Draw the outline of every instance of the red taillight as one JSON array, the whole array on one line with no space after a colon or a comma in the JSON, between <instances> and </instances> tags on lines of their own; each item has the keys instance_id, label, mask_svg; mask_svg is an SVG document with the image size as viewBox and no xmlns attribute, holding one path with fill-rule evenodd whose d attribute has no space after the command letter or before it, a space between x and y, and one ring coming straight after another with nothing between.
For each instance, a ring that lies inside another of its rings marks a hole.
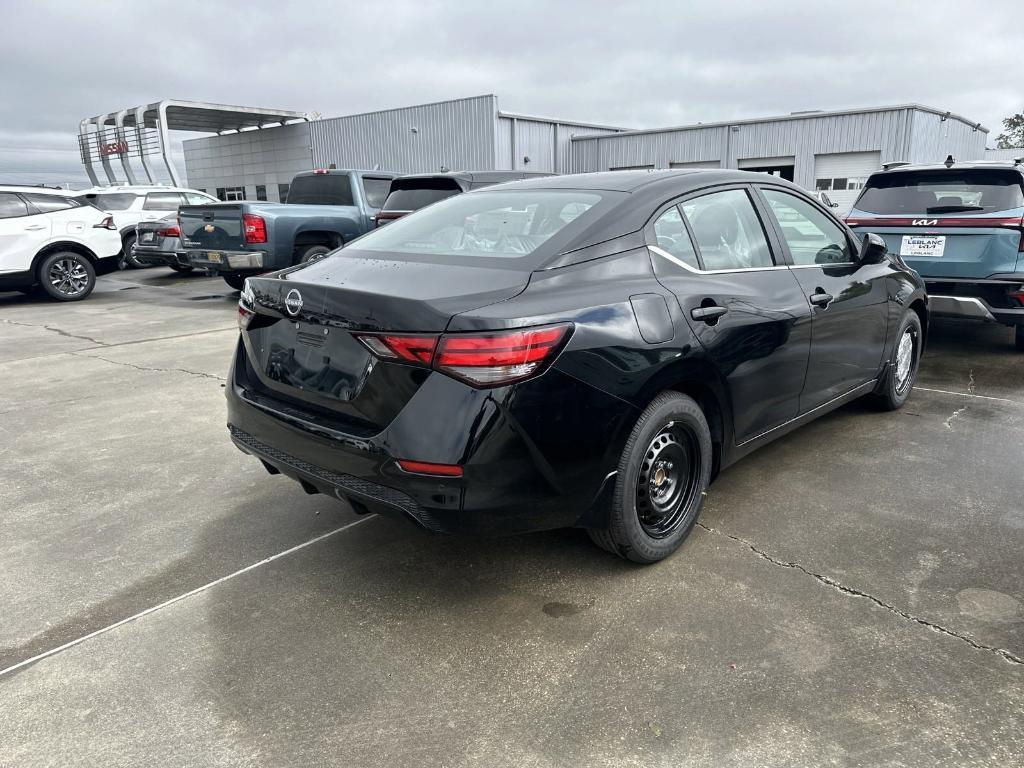
<instances>
[{"instance_id":1,"label":"red taillight","mask_svg":"<svg viewBox=\"0 0 1024 768\"><path fill-rule=\"evenodd\" d=\"M252 214L242 214L243 228L243 237L246 244L267 243L267 234L265 221L262 217Z\"/></svg>"},{"instance_id":2,"label":"red taillight","mask_svg":"<svg viewBox=\"0 0 1024 768\"><path fill-rule=\"evenodd\" d=\"M313 172L316 175L326 175L329 173L329 169L325 169L319 168L321 169L314 169Z\"/></svg>"},{"instance_id":3,"label":"red taillight","mask_svg":"<svg viewBox=\"0 0 1024 768\"><path fill-rule=\"evenodd\" d=\"M915 217L894 217L890 218L878 217L847 217L845 221L849 227L894 227L955 228L1004 228L1019 229L1022 225L1022 219L1014 217L959 217L923 214Z\"/></svg>"},{"instance_id":4,"label":"red taillight","mask_svg":"<svg viewBox=\"0 0 1024 768\"><path fill-rule=\"evenodd\" d=\"M1024 286L1022 286L1017 289L1008 291L1007 294L1008 298L1016 302L1019 306L1024 307Z\"/></svg>"},{"instance_id":5,"label":"red taillight","mask_svg":"<svg viewBox=\"0 0 1024 768\"><path fill-rule=\"evenodd\" d=\"M103 228L109 230L116 230L117 227L112 216L107 216L98 224L94 226L98 228Z\"/></svg>"},{"instance_id":6,"label":"red taillight","mask_svg":"<svg viewBox=\"0 0 1024 768\"><path fill-rule=\"evenodd\" d=\"M379 358L428 365L439 371L479 387L496 386L522 380L540 373L559 351L567 338L572 325L562 324L538 328L478 334L461 333L437 335L358 335L359 340Z\"/></svg>"},{"instance_id":7,"label":"red taillight","mask_svg":"<svg viewBox=\"0 0 1024 768\"><path fill-rule=\"evenodd\" d=\"M254 317L256 313L241 305L241 302L238 306L237 317L238 326L240 330L246 330Z\"/></svg>"},{"instance_id":8,"label":"red taillight","mask_svg":"<svg viewBox=\"0 0 1024 768\"><path fill-rule=\"evenodd\" d=\"M398 460L397 463L402 470L409 473L449 477L462 477L463 473L462 467L458 465L444 464L407 460Z\"/></svg>"},{"instance_id":9,"label":"red taillight","mask_svg":"<svg viewBox=\"0 0 1024 768\"><path fill-rule=\"evenodd\" d=\"M180 237L180 229L178 225L173 225L166 228L159 230L158 234L164 237Z\"/></svg>"}]
</instances>

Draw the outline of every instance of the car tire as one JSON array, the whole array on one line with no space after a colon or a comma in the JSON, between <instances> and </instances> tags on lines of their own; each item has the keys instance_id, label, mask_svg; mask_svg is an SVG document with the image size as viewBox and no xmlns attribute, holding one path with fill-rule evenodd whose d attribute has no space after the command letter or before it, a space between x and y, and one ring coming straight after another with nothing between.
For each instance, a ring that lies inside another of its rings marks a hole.
<instances>
[{"instance_id":1,"label":"car tire","mask_svg":"<svg viewBox=\"0 0 1024 768\"><path fill-rule=\"evenodd\" d=\"M237 273L222 273L222 277L227 284L232 288L236 290L243 290L245 280L245 276Z\"/></svg>"},{"instance_id":2,"label":"car tire","mask_svg":"<svg viewBox=\"0 0 1024 768\"><path fill-rule=\"evenodd\" d=\"M689 534L698 517L710 478L713 454L710 432L706 418L700 407L692 398L677 392L664 392L656 397L642 413L628 438L619 462L607 529L588 529L589 536L599 547L631 561L646 564L659 561L674 552Z\"/></svg>"},{"instance_id":3,"label":"car tire","mask_svg":"<svg viewBox=\"0 0 1024 768\"><path fill-rule=\"evenodd\" d=\"M136 236L133 234L128 234L122 240L122 260L127 268L134 269L141 269L149 266L142 263L137 260L134 254L134 247L136 243Z\"/></svg>"},{"instance_id":4,"label":"car tire","mask_svg":"<svg viewBox=\"0 0 1024 768\"><path fill-rule=\"evenodd\" d=\"M1024 351L1024 325L1019 324L1015 326L1014 342L1016 351Z\"/></svg>"},{"instance_id":5,"label":"car tire","mask_svg":"<svg viewBox=\"0 0 1024 768\"><path fill-rule=\"evenodd\" d=\"M37 273L37 280L42 291L51 298L60 301L77 301L85 298L94 290L96 279L94 267L88 257L73 251L58 251L48 255L40 262Z\"/></svg>"},{"instance_id":6,"label":"car tire","mask_svg":"<svg viewBox=\"0 0 1024 768\"><path fill-rule=\"evenodd\" d=\"M305 263L319 258L333 250L330 246L324 245L312 245L299 252L296 263Z\"/></svg>"},{"instance_id":7,"label":"car tire","mask_svg":"<svg viewBox=\"0 0 1024 768\"><path fill-rule=\"evenodd\" d=\"M918 370L922 351L923 334L920 320L916 312L910 310L905 313L898 330L888 364L878 387L872 396L876 404L883 410L896 410L903 406L912 391Z\"/></svg>"},{"instance_id":8,"label":"car tire","mask_svg":"<svg viewBox=\"0 0 1024 768\"><path fill-rule=\"evenodd\" d=\"M179 273L185 274L193 271L195 267L183 265L171 264L171 269Z\"/></svg>"}]
</instances>

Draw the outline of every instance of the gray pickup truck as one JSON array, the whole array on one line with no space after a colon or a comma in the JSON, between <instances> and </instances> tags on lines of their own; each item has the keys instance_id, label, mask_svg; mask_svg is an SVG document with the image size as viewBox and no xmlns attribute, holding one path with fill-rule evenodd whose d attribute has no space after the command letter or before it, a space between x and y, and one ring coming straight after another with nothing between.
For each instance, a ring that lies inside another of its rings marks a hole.
<instances>
[{"instance_id":1,"label":"gray pickup truck","mask_svg":"<svg viewBox=\"0 0 1024 768\"><path fill-rule=\"evenodd\" d=\"M373 215L382 207L395 174L370 171L319 169L299 174L292 180L285 203L257 202L231 202L181 206L178 213L182 244L193 267L220 274L231 287L241 289L247 276L280 269L315 258L341 246L373 228Z\"/></svg>"}]
</instances>

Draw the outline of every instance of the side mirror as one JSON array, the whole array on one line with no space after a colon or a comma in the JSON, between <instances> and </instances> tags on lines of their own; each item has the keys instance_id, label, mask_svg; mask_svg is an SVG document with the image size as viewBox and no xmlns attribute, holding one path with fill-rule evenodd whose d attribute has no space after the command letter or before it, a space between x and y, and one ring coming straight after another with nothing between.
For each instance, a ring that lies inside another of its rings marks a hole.
<instances>
[{"instance_id":1,"label":"side mirror","mask_svg":"<svg viewBox=\"0 0 1024 768\"><path fill-rule=\"evenodd\" d=\"M888 258L888 253L886 243L882 237L874 233L866 233L863 238L860 249L860 262L866 264L874 264L881 263Z\"/></svg>"}]
</instances>

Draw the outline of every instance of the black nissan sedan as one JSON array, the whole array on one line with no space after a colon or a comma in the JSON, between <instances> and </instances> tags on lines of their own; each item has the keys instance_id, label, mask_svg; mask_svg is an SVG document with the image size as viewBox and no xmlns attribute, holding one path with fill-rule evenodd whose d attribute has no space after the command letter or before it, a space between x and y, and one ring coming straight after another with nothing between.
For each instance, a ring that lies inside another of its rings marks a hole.
<instances>
[{"instance_id":1,"label":"black nissan sedan","mask_svg":"<svg viewBox=\"0 0 1024 768\"><path fill-rule=\"evenodd\" d=\"M921 279L870 233L860 242L832 213L792 183L752 172L723 171L626 171L532 179L452 197L372 232L316 262L247 280L238 309L241 333L227 389L229 433L237 446L306 489L347 500L357 512L377 511L403 517L430 531L494 534L580 526L603 548L636 562L656 562L676 549L697 520L707 486L719 471L759 446L855 398L868 395L886 410L901 407L913 386L928 327L928 302Z\"/></svg>"}]
</instances>

